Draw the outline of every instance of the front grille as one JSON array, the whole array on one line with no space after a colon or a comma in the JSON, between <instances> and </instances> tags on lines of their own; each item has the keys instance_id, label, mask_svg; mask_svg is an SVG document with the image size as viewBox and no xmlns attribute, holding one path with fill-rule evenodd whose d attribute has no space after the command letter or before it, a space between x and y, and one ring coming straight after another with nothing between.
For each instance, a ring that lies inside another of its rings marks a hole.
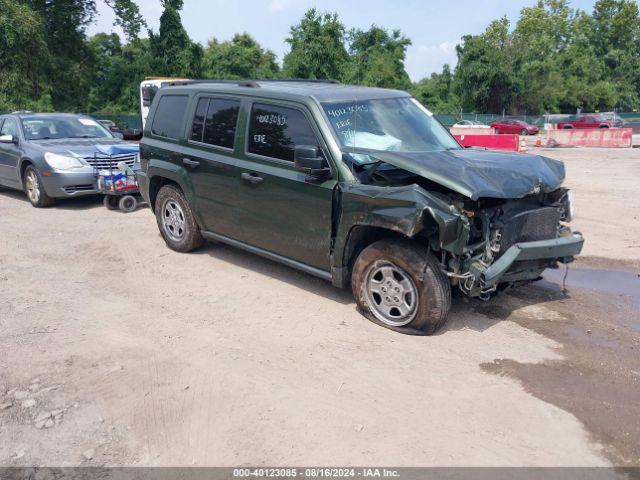
<instances>
[{"instance_id":1,"label":"front grille","mask_svg":"<svg viewBox=\"0 0 640 480\"><path fill-rule=\"evenodd\" d=\"M554 207L545 207L518 213L506 220L501 231L500 256L509 248L516 243L552 239L558 237L558 228L560 220L560 213L558 209Z\"/></svg>"},{"instance_id":2,"label":"front grille","mask_svg":"<svg viewBox=\"0 0 640 480\"><path fill-rule=\"evenodd\" d=\"M64 187L64 191L68 194L72 194L77 192L86 191L90 191L95 190L95 186L92 184L85 184L83 185L78 185L68 186Z\"/></svg>"},{"instance_id":3,"label":"front grille","mask_svg":"<svg viewBox=\"0 0 640 480\"><path fill-rule=\"evenodd\" d=\"M88 164L97 169L117 169L117 164L124 161L128 166L132 168L135 163L136 159L136 154L129 154L127 155L99 156L84 157L84 159Z\"/></svg>"}]
</instances>

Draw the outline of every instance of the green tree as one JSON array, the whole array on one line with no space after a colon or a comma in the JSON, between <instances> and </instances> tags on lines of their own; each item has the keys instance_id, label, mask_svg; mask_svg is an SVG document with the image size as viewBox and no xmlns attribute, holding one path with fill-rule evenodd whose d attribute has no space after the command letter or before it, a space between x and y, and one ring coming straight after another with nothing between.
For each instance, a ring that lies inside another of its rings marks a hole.
<instances>
[{"instance_id":1,"label":"green tree","mask_svg":"<svg viewBox=\"0 0 640 480\"><path fill-rule=\"evenodd\" d=\"M305 14L300 23L291 27L290 34L286 41L292 49L285 55L283 62L283 70L284 76L292 78L321 79L342 79L344 71L349 59L345 44L345 26L340 22L336 13L319 13L314 9L310 9Z\"/></svg>"},{"instance_id":2,"label":"green tree","mask_svg":"<svg viewBox=\"0 0 640 480\"><path fill-rule=\"evenodd\" d=\"M139 107L138 91L140 83L146 76L150 76L154 73L151 66L152 60L148 39L136 39L122 46L118 35L100 33L88 40L88 46L91 52L91 68L92 74L90 92L86 110L92 112L125 113L136 111Z\"/></svg>"},{"instance_id":3,"label":"green tree","mask_svg":"<svg viewBox=\"0 0 640 480\"><path fill-rule=\"evenodd\" d=\"M374 24L369 30L365 31L354 29L348 33L350 60L344 76L345 82L378 87L389 88L408 89L412 85L404 65L407 47L412 44L409 39L403 36L399 30L394 30L390 33Z\"/></svg>"},{"instance_id":4,"label":"green tree","mask_svg":"<svg viewBox=\"0 0 640 480\"><path fill-rule=\"evenodd\" d=\"M0 0L0 43L2 47L0 51L0 111L4 110L27 109L49 110L53 108L50 95L51 87L47 74L50 57L47 45L42 18L38 15L27 5L17 0Z\"/></svg>"},{"instance_id":5,"label":"green tree","mask_svg":"<svg viewBox=\"0 0 640 480\"><path fill-rule=\"evenodd\" d=\"M540 0L535 6L523 8L513 33L512 50L514 69L518 79L518 91L527 93L515 99L513 106L515 111L535 112L556 111L563 100L565 93L564 78L558 64L558 59L570 46L573 36L572 28L574 13L566 0ZM548 52L555 52L551 56ZM573 58L567 55L567 59Z\"/></svg>"},{"instance_id":6,"label":"green tree","mask_svg":"<svg viewBox=\"0 0 640 480\"><path fill-rule=\"evenodd\" d=\"M1 55L0 75L5 105L30 106L34 109L81 110L86 107L89 94L91 72L89 68L91 53L86 44L85 28L94 20L96 13L95 0L0 0L0 16L3 27L1 32L3 47ZM133 35L140 30L143 21L133 0L108 0L108 4L115 10L118 24L122 26L127 34Z\"/></svg>"},{"instance_id":7,"label":"green tree","mask_svg":"<svg viewBox=\"0 0 640 480\"><path fill-rule=\"evenodd\" d=\"M154 67L159 75L171 76L200 77L202 73L202 62L204 53L201 46L192 42L182 24L180 14L183 4L183 0L162 0L164 9L160 19L159 33L149 32L150 44L153 56L156 60Z\"/></svg>"},{"instance_id":8,"label":"green tree","mask_svg":"<svg viewBox=\"0 0 640 480\"><path fill-rule=\"evenodd\" d=\"M420 102L436 113L449 113L458 111L460 108L460 102L453 88L454 77L448 64L445 64L441 73L432 73L430 77L422 79L417 83L413 85L410 91Z\"/></svg>"},{"instance_id":9,"label":"green tree","mask_svg":"<svg viewBox=\"0 0 640 480\"><path fill-rule=\"evenodd\" d=\"M484 112L499 112L504 109L509 110L518 94L518 80L514 71L511 38L508 19L504 17L491 23L484 33L475 36L469 35L463 37L463 43L457 46L458 63L455 74L455 90L460 98L462 108L468 111L473 110Z\"/></svg>"},{"instance_id":10,"label":"green tree","mask_svg":"<svg viewBox=\"0 0 640 480\"><path fill-rule=\"evenodd\" d=\"M229 79L259 79L276 78L280 73L275 54L271 51L263 48L249 33L235 34L231 40L220 43L214 38L209 42L204 53L204 69L206 78Z\"/></svg>"}]
</instances>

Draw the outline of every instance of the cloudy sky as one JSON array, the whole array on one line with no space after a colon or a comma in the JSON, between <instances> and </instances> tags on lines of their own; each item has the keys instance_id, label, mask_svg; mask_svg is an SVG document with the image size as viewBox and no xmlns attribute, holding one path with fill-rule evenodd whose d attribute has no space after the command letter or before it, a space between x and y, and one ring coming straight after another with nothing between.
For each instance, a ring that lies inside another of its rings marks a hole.
<instances>
[{"instance_id":1,"label":"cloudy sky","mask_svg":"<svg viewBox=\"0 0 640 480\"><path fill-rule=\"evenodd\" d=\"M446 2L438 0L244 0L186 0L182 16L184 25L192 39L204 43L213 37L223 40L229 39L237 32L247 31L264 46L275 52L280 60L287 51L286 39L291 25L296 24L308 8L315 7L321 11L335 11L348 29L354 27L365 29L374 24L390 29L398 28L413 41L407 52L406 68L412 79L417 80L435 71L440 71L444 62L454 65L456 61L455 46L463 35L469 33L481 33L490 21L505 15L512 20L516 20L522 7L535 4L537 0L454 0ZM101 31L117 31L113 26L113 14L102 0L98 0L99 16L96 23L89 28L89 35ZM150 27L156 31L162 8L159 0L136 0ZM572 0L573 7L591 11L595 0Z\"/></svg>"}]
</instances>

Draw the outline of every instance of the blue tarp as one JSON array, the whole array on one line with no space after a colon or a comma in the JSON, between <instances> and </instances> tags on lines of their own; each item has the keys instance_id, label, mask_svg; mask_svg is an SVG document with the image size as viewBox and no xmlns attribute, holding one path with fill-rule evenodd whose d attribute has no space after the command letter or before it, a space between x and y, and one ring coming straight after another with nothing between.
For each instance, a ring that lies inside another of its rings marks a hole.
<instances>
[{"instance_id":1,"label":"blue tarp","mask_svg":"<svg viewBox=\"0 0 640 480\"><path fill-rule=\"evenodd\" d=\"M100 153L107 155L118 155L135 153L139 153L139 144L119 144L117 145L96 145L96 150Z\"/></svg>"}]
</instances>

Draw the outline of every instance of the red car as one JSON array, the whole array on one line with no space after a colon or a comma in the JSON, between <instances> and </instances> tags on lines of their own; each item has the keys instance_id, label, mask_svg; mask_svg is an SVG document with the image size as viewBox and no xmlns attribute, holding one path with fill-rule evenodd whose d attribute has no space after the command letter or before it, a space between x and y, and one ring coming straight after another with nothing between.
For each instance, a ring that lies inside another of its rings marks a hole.
<instances>
[{"instance_id":1,"label":"red car","mask_svg":"<svg viewBox=\"0 0 640 480\"><path fill-rule=\"evenodd\" d=\"M622 122L619 120L611 120L599 115L582 115L573 120L557 123L557 129L577 129L610 128L622 126Z\"/></svg>"},{"instance_id":2,"label":"red car","mask_svg":"<svg viewBox=\"0 0 640 480\"><path fill-rule=\"evenodd\" d=\"M502 119L504 120L495 121L489 125L494 128L497 134L508 134L531 135L537 134L540 130L534 125L532 125L520 120L508 119Z\"/></svg>"}]
</instances>

